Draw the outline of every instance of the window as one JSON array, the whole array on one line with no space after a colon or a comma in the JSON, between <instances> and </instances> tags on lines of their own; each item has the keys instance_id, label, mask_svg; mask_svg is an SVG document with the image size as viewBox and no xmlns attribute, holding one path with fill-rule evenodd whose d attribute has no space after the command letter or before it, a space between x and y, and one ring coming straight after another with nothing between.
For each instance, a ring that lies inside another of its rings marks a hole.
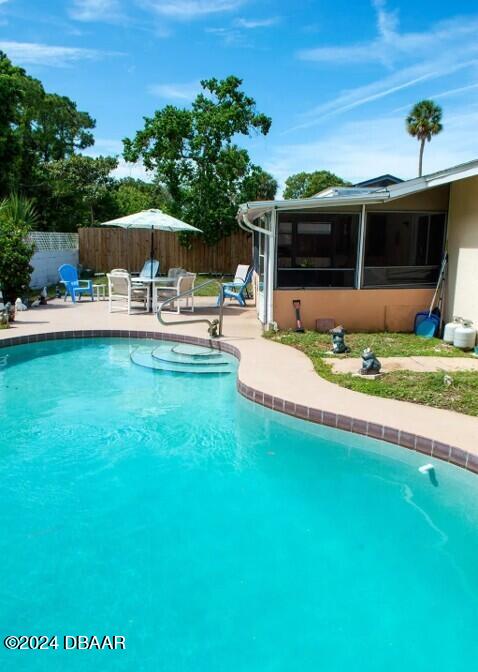
<instances>
[{"instance_id":1,"label":"window","mask_svg":"<svg viewBox=\"0 0 478 672\"><path fill-rule=\"evenodd\" d=\"M325 287L354 287L357 256L357 243L359 223L359 215L344 213L317 213L313 214L303 213L281 213L279 217L277 260L277 287L282 288Z\"/></svg>"},{"instance_id":2,"label":"window","mask_svg":"<svg viewBox=\"0 0 478 672\"><path fill-rule=\"evenodd\" d=\"M367 217L363 287L368 287L416 285L432 285L436 283L443 254L445 234L445 214L381 212L372 213L368 212Z\"/></svg>"}]
</instances>

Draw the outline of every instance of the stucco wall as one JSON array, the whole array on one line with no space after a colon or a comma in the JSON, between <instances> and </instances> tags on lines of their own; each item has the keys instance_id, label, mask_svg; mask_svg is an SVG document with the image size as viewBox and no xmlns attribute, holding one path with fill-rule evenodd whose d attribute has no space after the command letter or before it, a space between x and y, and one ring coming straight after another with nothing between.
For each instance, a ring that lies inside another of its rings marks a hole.
<instances>
[{"instance_id":1,"label":"stucco wall","mask_svg":"<svg viewBox=\"0 0 478 672\"><path fill-rule=\"evenodd\" d=\"M343 324L347 330L382 331L412 331L415 314L420 310L428 309L433 293L432 289L406 289L348 290L339 289L335 290L275 290L274 295L274 319L282 329L295 327L292 299L300 299L302 320L305 328L314 329L318 318L333 318L337 324Z\"/></svg>"},{"instance_id":2,"label":"stucco wall","mask_svg":"<svg viewBox=\"0 0 478 672\"><path fill-rule=\"evenodd\" d=\"M455 315L473 320L478 328L478 177L474 177L451 184L449 217L448 218L448 238L449 266L446 314L448 318Z\"/></svg>"},{"instance_id":3,"label":"stucco wall","mask_svg":"<svg viewBox=\"0 0 478 672\"><path fill-rule=\"evenodd\" d=\"M445 211L448 209L449 195L449 185L438 187L406 197L380 204L367 204L367 211L382 211L386 210L395 211Z\"/></svg>"}]
</instances>

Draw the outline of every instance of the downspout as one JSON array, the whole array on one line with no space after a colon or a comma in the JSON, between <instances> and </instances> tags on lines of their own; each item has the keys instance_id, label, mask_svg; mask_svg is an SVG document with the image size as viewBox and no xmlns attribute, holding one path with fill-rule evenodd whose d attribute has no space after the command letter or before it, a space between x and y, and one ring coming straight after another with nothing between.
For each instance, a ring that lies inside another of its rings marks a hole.
<instances>
[{"instance_id":1,"label":"downspout","mask_svg":"<svg viewBox=\"0 0 478 672\"><path fill-rule=\"evenodd\" d=\"M362 289L363 280L364 260L365 241L366 231L366 205L362 203L362 209L360 223L359 248L358 246L358 261L357 268L356 287L358 289Z\"/></svg>"},{"instance_id":2,"label":"downspout","mask_svg":"<svg viewBox=\"0 0 478 672\"><path fill-rule=\"evenodd\" d=\"M271 231L264 229L253 224L248 218L246 212L241 212L238 219L238 223L241 228L249 233L253 231L269 236L271 236ZM241 222L241 218L242 219L244 223Z\"/></svg>"},{"instance_id":3,"label":"downspout","mask_svg":"<svg viewBox=\"0 0 478 672\"><path fill-rule=\"evenodd\" d=\"M277 212L275 208L271 214L269 238L268 241L268 260L267 267L266 298L267 298L265 322L267 327L273 324L274 318L274 284L275 268L276 246Z\"/></svg>"},{"instance_id":4,"label":"downspout","mask_svg":"<svg viewBox=\"0 0 478 672\"><path fill-rule=\"evenodd\" d=\"M274 285L275 241L276 222L277 216L275 208L271 213L271 226L270 230L254 225L247 216L247 213L243 212L239 213L238 221L239 227L248 232L255 231L268 237L267 254L267 263L265 283L265 298L266 302L265 311L265 325L270 325L273 321L273 289Z\"/></svg>"}]
</instances>

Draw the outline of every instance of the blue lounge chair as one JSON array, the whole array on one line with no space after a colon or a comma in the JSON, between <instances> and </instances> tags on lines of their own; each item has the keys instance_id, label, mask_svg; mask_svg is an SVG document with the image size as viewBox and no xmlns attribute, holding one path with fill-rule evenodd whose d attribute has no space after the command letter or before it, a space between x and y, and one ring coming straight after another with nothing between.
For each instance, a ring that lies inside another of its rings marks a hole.
<instances>
[{"instance_id":1,"label":"blue lounge chair","mask_svg":"<svg viewBox=\"0 0 478 672\"><path fill-rule=\"evenodd\" d=\"M144 264L142 270L138 273L132 273L131 275L134 277L141 277L148 278L155 277L159 275L160 267L160 261L153 259L148 259Z\"/></svg>"},{"instance_id":2,"label":"blue lounge chair","mask_svg":"<svg viewBox=\"0 0 478 672\"><path fill-rule=\"evenodd\" d=\"M65 293L64 300L66 300L68 293L74 303L78 297L80 299L83 294L91 296L91 299L94 300L93 280L79 280L77 269L73 266L69 264L63 264L58 270L60 281L65 287Z\"/></svg>"},{"instance_id":3,"label":"blue lounge chair","mask_svg":"<svg viewBox=\"0 0 478 672\"><path fill-rule=\"evenodd\" d=\"M247 288L251 281L254 269L252 265L247 268L246 272L242 278L238 273L240 268L245 269L245 266L239 266L234 279L233 282L223 283L223 299L226 298L232 299L238 301L239 305L246 306L245 300L247 297ZM221 297L219 294L217 301L217 305L220 305Z\"/></svg>"}]
</instances>

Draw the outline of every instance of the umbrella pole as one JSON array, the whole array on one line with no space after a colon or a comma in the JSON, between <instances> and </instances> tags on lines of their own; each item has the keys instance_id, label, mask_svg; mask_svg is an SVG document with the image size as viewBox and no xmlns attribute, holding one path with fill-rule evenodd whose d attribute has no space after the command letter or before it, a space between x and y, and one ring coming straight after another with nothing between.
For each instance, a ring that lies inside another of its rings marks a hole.
<instances>
[{"instance_id":1,"label":"umbrella pole","mask_svg":"<svg viewBox=\"0 0 478 672\"><path fill-rule=\"evenodd\" d=\"M128 273L131 273L130 266L130 239L130 232L128 227L127 230L127 235L126 233L127 241L126 239L127 247L127 267Z\"/></svg>"},{"instance_id":2,"label":"umbrella pole","mask_svg":"<svg viewBox=\"0 0 478 672\"><path fill-rule=\"evenodd\" d=\"M151 227L150 256L150 267L151 281L153 278L153 268L154 248L154 226Z\"/></svg>"}]
</instances>

